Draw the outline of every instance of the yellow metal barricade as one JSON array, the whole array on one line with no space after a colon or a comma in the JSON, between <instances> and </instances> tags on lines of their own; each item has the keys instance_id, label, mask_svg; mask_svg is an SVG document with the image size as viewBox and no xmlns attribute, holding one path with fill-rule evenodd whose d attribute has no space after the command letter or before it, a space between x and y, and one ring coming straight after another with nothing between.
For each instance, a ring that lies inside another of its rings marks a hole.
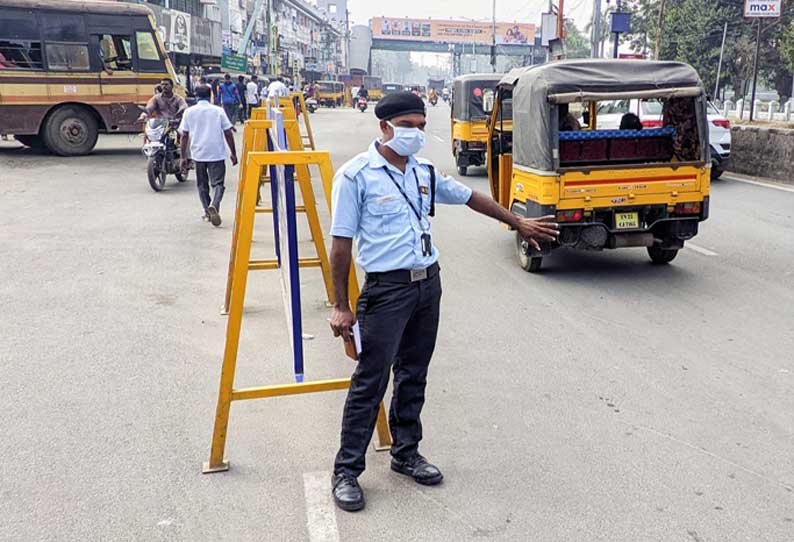
<instances>
[{"instance_id":1,"label":"yellow metal barricade","mask_svg":"<svg viewBox=\"0 0 794 542\"><path fill-rule=\"evenodd\" d=\"M328 151L280 151L276 152L247 152L244 156L245 177L241 180L235 216L235 238L233 242L231 292L222 370L209 461L203 464L203 473L227 471L230 463L224 457L231 403L235 401L345 389L351 384L348 378L234 389L234 383L248 273L252 269L250 257L259 180L268 167L292 165L296 167L314 165L319 168L327 198L329 202L333 171ZM391 439L383 403L381 402L376 428L376 450L390 449ZM358 292L354 269L350 268L351 302L354 307ZM258 129L263 125L253 125ZM255 134L248 137L256 139ZM321 234L317 239L322 240Z\"/></svg>"}]
</instances>

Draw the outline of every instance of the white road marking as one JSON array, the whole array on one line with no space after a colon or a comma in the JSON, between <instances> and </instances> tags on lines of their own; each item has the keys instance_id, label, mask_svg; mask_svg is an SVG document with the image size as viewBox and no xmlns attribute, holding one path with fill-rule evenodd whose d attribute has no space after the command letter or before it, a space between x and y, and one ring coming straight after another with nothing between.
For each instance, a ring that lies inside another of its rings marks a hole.
<instances>
[{"instance_id":1,"label":"white road marking","mask_svg":"<svg viewBox=\"0 0 794 542\"><path fill-rule=\"evenodd\" d=\"M778 190L788 192L794 193L794 187L780 185L758 181L748 179L744 179L736 177L732 175L729 175L725 177L731 181L734 181L754 185Z\"/></svg>"},{"instance_id":2,"label":"white road marking","mask_svg":"<svg viewBox=\"0 0 794 542\"><path fill-rule=\"evenodd\" d=\"M340 542L336 519L336 513L330 486L331 475L328 471L304 473L304 490L306 503L307 525L310 542Z\"/></svg>"},{"instance_id":3,"label":"white road marking","mask_svg":"<svg viewBox=\"0 0 794 542\"><path fill-rule=\"evenodd\" d=\"M440 142L444 143L444 139L434 134L433 133L433 137Z\"/></svg>"},{"instance_id":4,"label":"white road marking","mask_svg":"<svg viewBox=\"0 0 794 542\"><path fill-rule=\"evenodd\" d=\"M718 253L715 252L703 247L701 247L690 242L687 242L685 247L705 256L718 256Z\"/></svg>"}]
</instances>

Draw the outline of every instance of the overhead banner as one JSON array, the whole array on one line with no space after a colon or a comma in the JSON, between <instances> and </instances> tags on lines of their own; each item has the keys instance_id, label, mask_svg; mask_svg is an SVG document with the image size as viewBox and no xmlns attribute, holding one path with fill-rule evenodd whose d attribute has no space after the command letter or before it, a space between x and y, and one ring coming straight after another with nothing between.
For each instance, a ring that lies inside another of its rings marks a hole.
<instances>
[{"instance_id":1,"label":"overhead banner","mask_svg":"<svg viewBox=\"0 0 794 542\"><path fill-rule=\"evenodd\" d=\"M371 20L372 37L376 39L383 39L445 43L492 44L493 23L456 20L415 19L401 18L376 17ZM496 43L500 45L532 45L534 41L536 28L535 24L496 22Z\"/></svg>"}]
</instances>

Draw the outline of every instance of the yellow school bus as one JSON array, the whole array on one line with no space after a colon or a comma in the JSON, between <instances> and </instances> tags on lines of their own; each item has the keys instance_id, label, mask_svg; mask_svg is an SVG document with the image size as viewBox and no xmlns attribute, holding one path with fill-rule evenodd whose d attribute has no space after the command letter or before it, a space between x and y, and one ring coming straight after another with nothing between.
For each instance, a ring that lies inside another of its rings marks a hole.
<instances>
[{"instance_id":1,"label":"yellow school bus","mask_svg":"<svg viewBox=\"0 0 794 542\"><path fill-rule=\"evenodd\" d=\"M155 86L165 77L177 82L174 69L157 32L154 16L147 7L123 2L57 0L0 0L0 134L11 134L25 145L47 148L58 155L69 156L89 153L95 146L99 133L130 133L140 131L138 104L143 105L153 96ZM177 87L176 92L184 96L184 89Z\"/></svg>"}]
</instances>

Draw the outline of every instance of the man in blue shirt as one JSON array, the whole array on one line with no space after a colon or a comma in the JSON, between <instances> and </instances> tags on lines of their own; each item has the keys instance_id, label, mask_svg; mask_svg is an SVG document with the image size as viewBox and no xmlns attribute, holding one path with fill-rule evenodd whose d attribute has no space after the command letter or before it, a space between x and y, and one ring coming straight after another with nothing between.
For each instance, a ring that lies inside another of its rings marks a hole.
<instances>
[{"instance_id":1,"label":"man in blue shirt","mask_svg":"<svg viewBox=\"0 0 794 542\"><path fill-rule=\"evenodd\" d=\"M435 345L438 324L441 289L438 252L432 241L430 220L436 203L465 204L476 211L506 223L518 231L533 247L538 248L537 241L554 241L559 231L551 215L536 219L522 218L512 214L490 198L436 171L431 163L414 155L425 145L425 109L423 100L408 91L388 95L379 101L374 113L380 120L381 138L338 170L333 181L332 202L333 209L331 263L335 300L331 321L333 332L347 341L353 340L351 330L357 318L361 336L361 349L344 408L340 449L336 457L332 482L334 501L342 510L355 511L364 508L364 495L356 479L365 469L365 452L375 426L379 405L387 386L391 366L394 372L393 395L389 417L393 443L391 469L424 485L435 485L443 480L442 472L419 454L418 445L422 437L421 415L428 367ZM357 262L367 273L355 316L349 305L347 282L354 238L358 249Z\"/></svg>"},{"instance_id":2,"label":"man in blue shirt","mask_svg":"<svg viewBox=\"0 0 794 542\"><path fill-rule=\"evenodd\" d=\"M231 76L227 73L224 78L224 82L219 86L219 90L222 106L230 122L234 124L237 117L237 112L242 102L237 85L231 80Z\"/></svg>"}]
</instances>

